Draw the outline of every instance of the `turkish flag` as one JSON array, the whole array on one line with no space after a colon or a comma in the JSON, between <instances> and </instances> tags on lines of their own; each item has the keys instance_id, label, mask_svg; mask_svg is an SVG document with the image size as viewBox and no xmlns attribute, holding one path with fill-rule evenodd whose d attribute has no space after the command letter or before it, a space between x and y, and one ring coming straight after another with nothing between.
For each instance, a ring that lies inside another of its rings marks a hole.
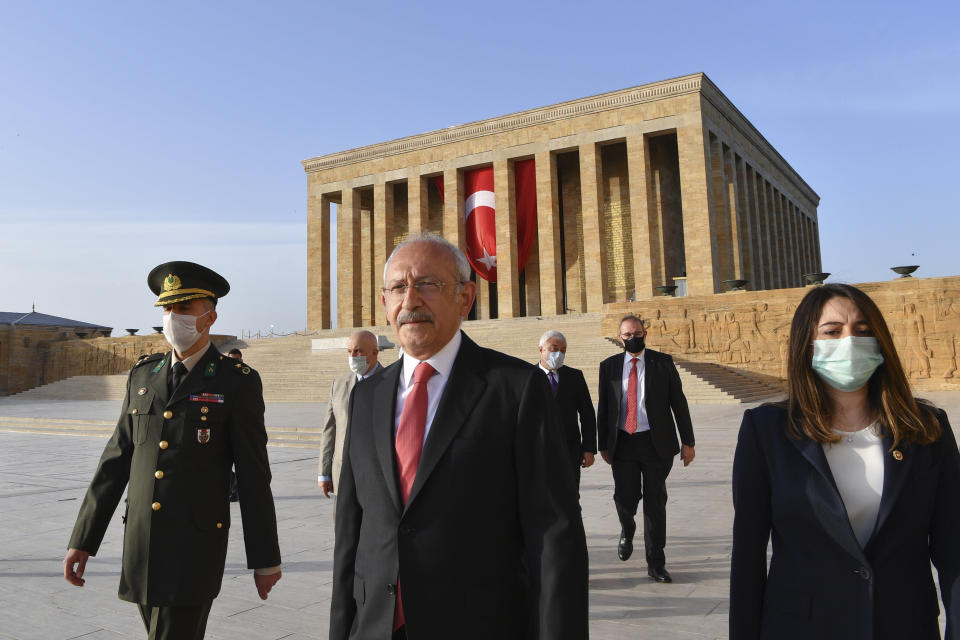
<instances>
[{"instance_id":1,"label":"turkish flag","mask_svg":"<svg viewBox=\"0 0 960 640\"><path fill-rule=\"evenodd\" d=\"M464 172L464 190L465 202L464 206L466 251L467 256L472 266L478 275L491 282L497 282L496 259L495 204L493 173L492 166Z\"/></svg>"},{"instance_id":2,"label":"turkish flag","mask_svg":"<svg viewBox=\"0 0 960 640\"><path fill-rule=\"evenodd\" d=\"M491 282L497 282L497 255L495 217L495 201L492 166L464 172L466 254L474 270L482 277ZM537 230L536 176L534 159L514 162L518 249L518 268L522 271L526 264ZM443 192L438 183L438 188L443 198Z\"/></svg>"}]
</instances>

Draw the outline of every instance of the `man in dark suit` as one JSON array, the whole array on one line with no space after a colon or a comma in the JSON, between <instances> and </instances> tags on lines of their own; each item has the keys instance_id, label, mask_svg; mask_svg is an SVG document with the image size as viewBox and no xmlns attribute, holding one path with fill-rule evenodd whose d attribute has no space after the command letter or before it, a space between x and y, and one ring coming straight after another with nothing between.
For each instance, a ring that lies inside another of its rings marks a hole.
<instances>
[{"instance_id":1,"label":"man in dark suit","mask_svg":"<svg viewBox=\"0 0 960 640\"><path fill-rule=\"evenodd\" d=\"M65 579L73 585L82 586L86 562L97 550L126 487L125 528L119 598L138 604L150 640L191 640L203 638L210 608L221 587L230 525L229 480L231 465L236 467L248 568L254 569L254 582L262 600L281 577L276 520L271 489L261 381L255 370L220 353L210 342L209 330L217 318L216 301L230 290L227 281L211 270L190 262L170 262L154 268L147 280L163 309L164 336L174 349L142 358L131 370L118 424L103 453L80 510L63 563Z\"/></svg>"},{"instance_id":2,"label":"man in dark suit","mask_svg":"<svg viewBox=\"0 0 960 640\"><path fill-rule=\"evenodd\" d=\"M421 235L398 246L386 263L382 301L404 355L379 376L354 388L338 496L330 632L330 640L441 640L520 639L581 640L587 638L587 555L574 478L562 437L556 427L547 379L532 365L501 353L479 347L458 329L474 300L477 285L470 281L470 266L462 252L441 237Z\"/></svg>"},{"instance_id":3,"label":"man in dark suit","mask_svg":"<svg viewBox=\"0 0 960 640\"><path fill-rule=\"evenodd\" d=\"M636 525L634 518L639 502L643 499L644 537L648 575L657 582L673 582L665 566L666 510L667 495L665 482L673 464L673 458L679 453L684 466L690 465L695 455L693 430L688 407L676 367L670 356L645 348L646 329L640 318L629 314L619 324L619 336L626 354L612 356L601 363L599 373L598 431L600 452L605 462L612 465L615 484L614 500L622 527L617 556L625 562L631 556Z\"/></svg>"},{"instance_id":4,"label":"man in dark suit","mask_svg":"<svg viewBox=\"0 0 960 640\"><path fill-rule=\"evenodd\" d=\"M563 365L568 342L561 332L550 330L542 335L539 342L540 359L538 366L547 376L556 405L559 424L570 451L573 467L579 480L580 468L588 468L593 464L597 449L596 428L596 418L591 397L582 371Z\"/></svg>"}]
</instances>

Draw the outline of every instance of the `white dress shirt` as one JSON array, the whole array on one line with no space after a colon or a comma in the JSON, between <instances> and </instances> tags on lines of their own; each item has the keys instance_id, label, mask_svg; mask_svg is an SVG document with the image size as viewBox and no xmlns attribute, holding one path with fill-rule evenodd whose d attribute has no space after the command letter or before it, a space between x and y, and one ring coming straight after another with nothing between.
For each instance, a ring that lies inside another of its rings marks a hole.
<instances>
[{"instance_id":1,"label":"white dress shirt","mask_svg":"<svg viewBox=\"0 0 960 640\"><path fill-rule=\"evenodd\" d=\"M833 431L842 438L838 443L823 443L822 447L847 513L848 518L861 547L865 546L871 537L878 515L884 480L884 449L883 442L875 423L857 432Z\"/></svg>"},{"instance_id":2,"label":"white dress shirt","mask_svg":"<svg viewBox=\"0 0 960 640\"><path fill-rule=\"evenodd\" d=\"M427 382L428 403L424 439L425 443L442 394L451 372L453 364L460 347L462 340L461 332L458 330L452 339L438 352L426 360L437 372ZM398 385L395 409L394 436L396 436L405 401L412 388L412 381L414 370L421 361L406 353L402 353L403 367Z\"/></svg>"},{"instance_id":3,"label":"white dress shirt","mask_svg":"<svg viewBox=\"0 0 960 640\"><path fill-rule=\"evenodd\" d=\"M628 392L628 387L633 366L632 358L638 358L637 367L637 427L636 432L649 431L650 427L645 405L645 369L644 350L635 356L629 353L625 353L624 364L622 372L622 395L620 411L619 429L626 432L625 423L627 414Z\"/></svg>"}]
</instances>

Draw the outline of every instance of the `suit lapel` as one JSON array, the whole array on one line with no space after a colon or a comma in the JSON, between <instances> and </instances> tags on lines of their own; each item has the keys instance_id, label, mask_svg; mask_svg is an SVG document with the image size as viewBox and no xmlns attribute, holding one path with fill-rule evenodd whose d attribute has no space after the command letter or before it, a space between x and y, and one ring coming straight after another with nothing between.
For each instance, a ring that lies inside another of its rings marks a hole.
<instances>
[{"instance_id":1,"label":"suit lapel","mask_svg":"<svg viewBox=\"0 0 960 640\"><path fill-rule=\"evenodd\" d=\"M805 491L814 512L822 526L835 541L849 554L864 564L868 563L854 532L822 447L819 443L807 437L797 440L788 435L787 439L797 448L810 465L814 467L815 473L807 476Z\"/></svg>"},{"instance_id":2,"label":"suit lapel","mask_svg":"<svg viewBox=\"0 0 960 640\"><path fill-rule=\"evenodd\" d=\"M897 499L901 493L910 469L915 453L907 442L902 442L896 452L900 453L901 459L897 460L892 451L892 438L888 435L883 437L884 456L884 479L880 505L874 530L874 534L879 531L889 516Z\"/></svg>"},{"instance_id":3,"label":"suit lapel","mask_svg":"<svg viewBox=\"0 0 960 640\"><path fill-rule=\"evenodd\" d=\"M645 349L643 354L644 362L644 392L645 408L648 404L648 399L653 397L652 392L652 388L655 382L658 377L655 370L656 366L655 362L649 349ZM649 410L648 412L648 421L649 419Z\"/></svg>"},{"instance_id":4,"label":"suit lapel","mask_svg":"<svg viewBox=\"0 0 960 640\"><path fill-rule=\"evenodd\" d=\"M620 423L625 419L621 414L623 402L623 373L624 365L626 361L627 354L624 350L612 363L614 370L610 372L608 383L612 386L611 390L614 398L617 416L617 421L613 429L619 429Z\"/></svg>"},{"instance_id":5,"label":"suit lapel","mask_svg":"<svg viewBox=\"0 0 960 640\"><path fill-rule=\"evenodd\" d=\"M453 439L466 421L485 389L486 381L476 373L481 364L479 347L463 333L460 348L451 370L450 377L446 383L426 440L412 488L406 506L408 510Z\"/></svg>"},{"instance_id":6,"label":"suit lapel","mask_svg":"<svg viewBox=\"0 0 960 640\"><path fill-rule=\"evenodd\" d=\"M153 390L155 399L164 407L167 403L169 391L168 388L168 379L171 356L172 352L169 352L161 362L159 368L154 364L154 370L151 375L150 386Z\"/></svg>"},{"instance_id":7,"label":"suit lapel","mask_svg":"<svg viewBox=\"0 0 960 640\"><path fill-rule=\"evenodd\" d=\"M392 501L398 513L402 510L395 460L394 431L396 397L399 379L402 371L403 358L387 367L375 382L373 405L373 438L377 456L385 482Z\"/></svg>"}]
</instances>

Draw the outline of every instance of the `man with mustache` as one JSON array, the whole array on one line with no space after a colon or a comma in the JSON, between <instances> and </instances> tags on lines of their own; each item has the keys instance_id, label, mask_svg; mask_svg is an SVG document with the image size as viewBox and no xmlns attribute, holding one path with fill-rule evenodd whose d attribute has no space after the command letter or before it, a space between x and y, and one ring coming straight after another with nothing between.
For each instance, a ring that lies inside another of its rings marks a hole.
<instances>
[{"instance_id":1,"label":"man with mustache","mask_svg":"<svg viewBox=\"0 0 960 640\"><path fill-rule=\"evenodd\" d=\"M404 355L379 376L355 387L341 472L337 514L330 640L440 640L521 639L580 640L587 638L587 554L572 466L555 417L547 379L533 366L499 352L479 347L459 329L473 302L477 289L462 251L439 236L420 235L396 247L385 266L382 303Z\"/></svg>"}]
</instances>

